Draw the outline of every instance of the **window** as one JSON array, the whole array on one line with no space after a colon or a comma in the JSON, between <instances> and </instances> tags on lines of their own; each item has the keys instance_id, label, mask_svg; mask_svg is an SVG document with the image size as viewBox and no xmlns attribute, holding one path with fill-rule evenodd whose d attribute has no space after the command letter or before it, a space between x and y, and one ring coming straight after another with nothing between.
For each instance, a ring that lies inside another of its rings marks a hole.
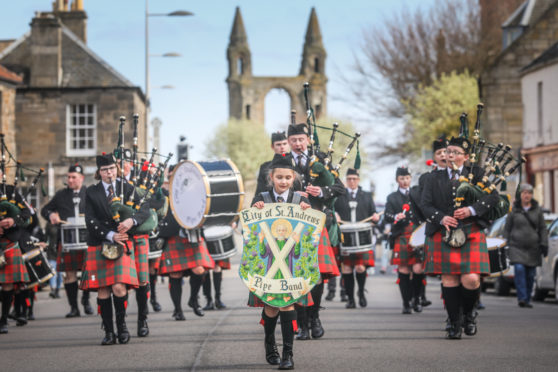
<instances>
[{"instance_id":1,"label":"window","mask_svg":"<svg viewBox=\"0 0 558 372\"><path fill-rule=\"evenodd\" d=\"M237 63L237 74L239 75L243 75L244 69L243 61L242 58L238 58Z\"/></svg>"},{"instance_id":2,"label":"window","mask_svg":"<svg viewBox=\"0 0 558 372\"><path fill-rule=\"evenodd\" d=\"M558 221L554 221L554 223L550 226L549 233L549 237L554 237L558 236Z\"/></svg>"},{"instance_id":3,"label":"window","mask_svg":"<svg viewBox=\"0 0 558 372\"><path fill-rule=\"evenodd\" d=\"M321 117L322 109L320 104L317 104L315 107L315 114L316 118L320 118Z\"/></svg>"},{"instance_id":4,"label":"window","mask_svg":"<svg viewBox=\"0 0 558 372\"><path fill-rule=\"evenodd\" d=\"M250 119L251 113L251 109L250 105L246 105L246 119L250 120L251 118Z\"/></svg>"},{"instance_id":5,"label":"window","mask_svg":"<svg viewBox=\"0 0 558 372\"><path fill-rule=\"evenodd\" d=\"M67 156L91 156L96 154L97 137L96 136L96 127L97 123L96 116L96 105L90 104L77 104L73 105L67 105L66 126L66 150Z\"/></svg>"},{"instance_id":6,"label":"window","mask_svg":"<svg viewBox=\"0 0 558 372\"><path fill-rule=\"evenodd\" d=\"M314 72L316 73L320 73L320 66L319 62L320 62L319 58L315 57L317 58L314 58Z\"/></svg>"},{"instance_id":7,"label":"window","mask_svg":"<svg viewBox=\"0 0 558 372\"><path fill-rule=\"evenodd\" d=\"M537 85L537 123L538 139L542 141L543 135L543 84L541 80Z\"/></svg>"}]
</instances>

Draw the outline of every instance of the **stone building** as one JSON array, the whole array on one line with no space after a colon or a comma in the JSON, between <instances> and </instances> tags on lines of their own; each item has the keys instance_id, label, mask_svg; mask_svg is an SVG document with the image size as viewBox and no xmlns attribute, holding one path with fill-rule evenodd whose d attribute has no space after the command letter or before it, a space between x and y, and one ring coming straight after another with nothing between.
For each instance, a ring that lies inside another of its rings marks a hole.
<instances>
[{"instance_id":1,"label":"stone building","mask_svg":"<svg viewBox=\"0 0 558 372\"><path fill-rule=\"evenodd\" d=\"M71 9L67 9L67 1L58 0L53 3L53 12L37 12L30 25L30 31L12 42L0 41L0 64L21 75L23 79L16 89L15 105L16 148L18 160L28 167L37 168L48 168L48 192L50 196L63 185L65 174L69 165L78 162L83 165L86 175L86 183L92 183L95 169L95 155L104 152L111 152L117 144L119 116L124 115L128 120L125 129L125 143L132 143L132 113L139 113L141 119L145 110L145 98L143 92L110 66L87 46L87 15L83 9L81 0L74 0ZM143 152L146 141L147 125L140 121L138 144Z\"/></svg>"},{"instance_id":2,"label":"stone building","mask_svg":"<svg viewBox=\"0 0 558 372\"><path fill-rule=\"evenodd\" d=\"M257 77L252 75L251 54L242 16L237 6L230 37L230 41L227 49L227 56L229 67L229 72L226 80L229 92L229 118L253 120L258 123L264 123L265 103L265 97L271 89L282 89L289 95L291 110L296 110L298 122L305 121L306 115L306 110L303 86L305 82L310 82L310 99L317 118L327 113L327 99L325 67L326 52L322 42L322 37L315 8L312 8L307 28L303 49L301 67L298 75L291 77ZM289 117L289 112L285 112L285 123Z\"/></svg>"},{"instance_id":3,"label":"stone building","mask_svg":"<svg viewBox=\"0 0 558 372\"><path fill-rule=\"evenodd\" d=\"M554 212L558 212L558 104L558 45L558 41L521 71L521 77L522 99L524 108L523 125L523 152L527 159L527 164L526 168L529 182L534 185L535 197L544 207Z\"/></svg>"},{"instance_id":4,"label":"stone building","mask_svg":"<svg viewBox=\"0 0 558 372\"><path fill-rule=\"evenodd\" d=\"M23 79L18 75L0 65L0 131L4 136L4 140L6 145L11 151L14 156L17 156L15 140L15 125L16 89L17 85L21 84Z\"/></svg>"}]
</instances>

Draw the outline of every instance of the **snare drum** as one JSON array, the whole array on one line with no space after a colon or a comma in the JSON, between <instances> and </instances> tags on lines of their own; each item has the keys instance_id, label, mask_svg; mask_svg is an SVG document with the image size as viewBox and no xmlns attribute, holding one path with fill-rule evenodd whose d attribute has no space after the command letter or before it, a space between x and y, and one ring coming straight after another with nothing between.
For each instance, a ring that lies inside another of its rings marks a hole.
<instances>
[{"instance_id":1,"label":"snare drum","mask_svg":"<svg viewBox=\"0 0 558 372\"><path fill-rule=\"evenodd\" d=\"M87 229L85 224L85 220L83 220L83 224L65 224L61 226L61 239L62 251L66 252L78 250L87 250L88 247L87 242Z\"/></svg>"},{"instance_id":2,"label":"snare drum","mask_svg":"<svg viewBox=\"0 0 558 372\"><path fill-rule=\"evenodd\" d=\"M340 246L342 255L346 255L354 253L361 253L374 249L376 242L376 237L373 233L373 225L370 223L345 223L340 226L342 237Z\"/></svg>"},{"instance_id":3,"label":"snare drum","mask_svg":"<svg viewBox=\"0 0 558 372\"><path fill-rule=\"evenodd\" d=\"M507 243L505 239L497 238L486 238L489 256L490 268L491 276L497 276L508 271L510 267L509 254Z\"/></svg>"},{"instance_id":4,"label":"snare drum","mask_svg":"<svg viewBox=\"0 0 558 372\"><path fill-rule=\"evenodd\" d=\"M234 243L233 230L230 226L211 226L213 227L204 228L204 234L207 248L213 260L217 261L226 259L231 257L237 253L237 250Z\"/></svg>"},{"instance_id":5,"label":"snare drum","mask_svg":"<svg viewBox=\"0 0 558 372\"><path fill-rule=\"evenodd\" d=\"M229 225L238 218L238 212L242 209L244 197L244 188L242 178L236 166L229 160L210 162L196 162L187 160L180 163L176 166L170 179L169 190L170 194L169 198L172 212L178 223L185 229L193 229L205 226L222 226Z\"/></svg>"},{"instance_id":6,"label":"snare drum","mask_svg":"<svg viewBox=\"0 0 558 372\"><path fill-rule=\"evenodd\" d=\"M412 247L416 249L424 247L426 235L425 237L426 225L426 223L422 223L411 235L411 237L409 243Z\"/></svg>"},{"instance_id":7,"label":"snare drum","mask_svg":"<svg viewBox=\"0 0 558 372\"><path fill-rule=\"evenodd\" d=\"M25 263L29 276L30 282L26 283L26 288L33 288L40 284L42 284L46 282L56 274L55 270L51 266L48 261L47 257L44 251L40 248L36 248L31 250L23 255L23 259Z\"/></svg>"}]
</instances>

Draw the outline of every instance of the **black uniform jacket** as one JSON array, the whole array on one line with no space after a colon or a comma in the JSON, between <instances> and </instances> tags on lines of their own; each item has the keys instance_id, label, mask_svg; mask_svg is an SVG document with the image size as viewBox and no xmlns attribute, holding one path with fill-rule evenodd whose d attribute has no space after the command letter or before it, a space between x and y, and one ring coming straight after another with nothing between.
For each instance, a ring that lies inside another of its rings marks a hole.
<instances>
[{"instance_id":1,"label":"black uniform jacket","mask_svg":"<svg viewBox=\"0 0 558 372\"><path fill-rule=\"evenodd\" d=\"M107 234L111 231L117 232L117 228L118 224L113 220L109 206L109 202L102 182L88 187L86 191L86 198L85 215L88 232L88 237L87 241L88 245L93 246L100 245L106 238ZM149 208L148 203L144 203L140 209L136 211L133 217L139 225L146 221L149 216ZM124 200L128 200L134 188L128 182L124 182ZM120 180L116 181L115 193L120 194ZM140 198L136 193L133 201L139 202Z\"/></svg>"},{"instance_id":2,"label":"black uniform jacket","mask_svg":"<svg viewBox=\"0 0 558 372\"><path fill-rule=\"evenodd\" d=\"M74 205L73 201L74 195L74 191L67 187L58 191L54 196L41 210L41 215L45 220L49 221L49 215L54 212L58 212L61 220L66 220L70 217L75 217ZM84 185L78 192L79 199L80 197L79 210L80 214L86 213L85 212L86 187Z\"/></svg>"},{"instance_id":3,"label":"black uniform jacket","mask_svg":"<svg viewBox=\"0 0 558 372\"><path fill-rule=\"evenodd\" d=\"M422 193L421 204L422 211L426 218L427 223L426 230L426 235L431 236L436 232L445 227L440 224L444 216L453 216L455 195L459 182L450 180L447 169L433 171L425 180L424 189ZM464 206L472 206L476 213L476 216L471 216L467 220L478 223L481 228L487 227L490 222L483 218L483 215L498 203L499 195L496 190L490 194L486 195L478 201L472 205L461 204ZM473 184L479 182L482 178L482 170L477 167L473 167ZM470 167L463 166L461 176L468 176Z\"/></svg>"},{"instance_id":4,"label":"black uniform jacket","mask_svg":"<svg viewBox=\"0 0 558 372\"><path fill-rule=\"evenodd\" d=\"M260 192L253 199L251 205L253 205L257 202L260 201L264 201L264 199ZM276 202L275 196L273 190L273 188L269 187L268 186L267 190L263 190L269 192L271 198L273 202ZM294 194L294 190L289 190L289 194L286 203L291 203L293 199ZM301 202L306 202L304 203L310 204L310 203L309 199L301 195Z\"/></svg>"},{"instance_id":5,"label":"black uniform jacket","mask_svg":"<svg viewBox=\"0 0 558 372\"><path fill-rule=\"evenodd\" d=\"M360 221L369 217L376 213L375 203L374 202L371 193L365 191L359 186L354 200L357 202L356 211L356 222ZM350 222L351 220L351 210L349 206L349 201L353 200L349 192L346 192L345 194L338 197L335 203L335 210L343 221Z\"/></svg>"},{"instance_id":6,"label":"black uniform jacket","mask_svg":"<svg viewBox=\"0 0 558 372\"><path fill-rule=\"evenodd\" d=\"M395 216L398 214L403 212L403 205L408 204L411 208L411 200L409 195L404 195L398 190L388 195L384 213L386 222L391 224L391 233L392 239L401 234L402 234L406 226L411 222L416 222L416 218L412 208L405 213L405 218L396 222L395 224Z\"/></svg>"},{"instance_id":7,"label":"black uniform jacket","mask_svg":"<svg viewBox=\"0 0 558 372\"><path fill-rule=\"evenodd\" d=\"M257 187L255 192L255 196L262 192L265 191L268 187L268 174L270 169L269 168L272 162L273 161L268 161L263 163L262 163L259 169L259 171L257 181Z\"/></svg>"},{"instance_id":8,"label":"black uniform jacket","mask_svg":"<svg viewBox=\"0 0 558 372\"><path fill-rule=\"evenodd\" d=\"M6 195L8 200L12 200L12 195L20 211L14 216L4 216L13 218L15 224L10 228L4 231L4 232L0 237L6 238L14 242L19 240L24 229L22 226L30 221L31 216L31 212L24 201L22 196L16 191L14 195L14 187L11 185L6 185Z\"/></svg>"}]
</instances>

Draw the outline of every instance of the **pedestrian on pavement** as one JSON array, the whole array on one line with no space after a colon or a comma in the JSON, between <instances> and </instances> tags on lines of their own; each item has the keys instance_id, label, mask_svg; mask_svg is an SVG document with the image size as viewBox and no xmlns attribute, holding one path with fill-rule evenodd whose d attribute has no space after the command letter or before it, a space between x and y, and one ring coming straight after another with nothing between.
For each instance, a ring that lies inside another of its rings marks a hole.
<instances>
[{"instance_id":1,"label":"pedestrian on pavement","mask_svg":"<svg viewBox=\"0 0 558 372\"><path fill-rule=\"evenodd\" d=\"M515 274L514 278L517 294L518 306L526 308L532 308L531 301L531 294L534 282L536 267L542 264L541 254L546 257L548 253L548 234L542 210L538 203L533 197L533 187L528 184L522 184L519 189L520 193L520 197L515 200L512 211L508 216L506 222L504 236L507 240L509 251L510 261L514 266L514 270Z\"/></svg>"}]
</instances>

